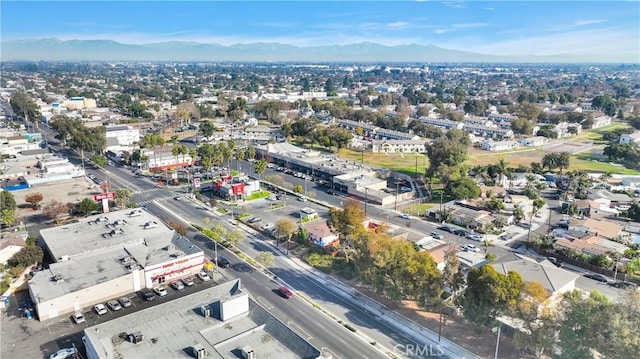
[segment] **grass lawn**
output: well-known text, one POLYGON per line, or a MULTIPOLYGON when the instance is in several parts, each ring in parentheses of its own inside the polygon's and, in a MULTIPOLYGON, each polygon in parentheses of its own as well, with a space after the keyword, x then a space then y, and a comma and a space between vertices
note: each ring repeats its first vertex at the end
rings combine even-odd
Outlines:
POLYGON ((439 202, 437 203, 430 202, 428 203, 423 203, 414 205, 407 208, 402 211, 404 212, 413 215, 424 215, 425 212, 429 209, 436 206, 439 206, 439 202))
POLYGON ((263 198, 268 198, 271 193, 268 191, 258 191, 260 192, 255 192, 245 199, 245 201, 248 201, 263 198))
POLYGON ((640 171, 635 170, 626 168, 624 166, 607 162, 599 162, 596 160, 591 160, 588 156, 584 155, 578 155, 571 158, 569 170, 583 170, 587 172, 592 172, 605 173, 609 172, 613 174, 636 175, 640 174, 640 171))
POLYGON ((418 154, 407 154, 391 153, 387 154, 355 151, 350 149, 341 149, 338 154, 338 156, 344 159, 360 163, 362 161, 366 165, 373 167, 383 168, 398 172, 401 172, 410 175, 416 175, 416 160, 417 162, 418 174, 423 174, 426 167, 428 167, 428 159, 426 155, 418 154))

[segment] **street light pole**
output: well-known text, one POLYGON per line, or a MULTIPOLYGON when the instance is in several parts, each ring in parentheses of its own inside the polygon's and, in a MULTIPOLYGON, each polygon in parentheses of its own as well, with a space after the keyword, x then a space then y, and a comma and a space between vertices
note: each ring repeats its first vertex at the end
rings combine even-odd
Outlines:
POLYGON ((396 212, 397 210, 398 201, 399 191, 399 182, 396 182, 396 190, 395 207, 394 205, 396 212))
POLYGON ((501 329, 501 322, 498 326, 497 335, 496 349, 495 352, 494 359, 497 359, 498 357, 498 352, 500 339, 501 329))
POLYGON ((367 211, 368 195, 368 189, 369 188, 365 187, 365 195, 364 210, 365 218, 367 215, 367 211))

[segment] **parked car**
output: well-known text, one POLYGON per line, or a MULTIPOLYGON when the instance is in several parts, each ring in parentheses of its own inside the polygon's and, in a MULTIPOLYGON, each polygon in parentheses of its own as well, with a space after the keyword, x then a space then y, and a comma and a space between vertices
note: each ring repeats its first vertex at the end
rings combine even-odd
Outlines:
POLYGON ((505 241, 511 240, 514 237, 510 234, 504 234, 500 236, 499 239, 505 241))
POLYGON ((122 307, 125 308, 129 307, 133 304, 132 303, 130 299, 131 298, 126 297, 122 297, 118 299, 118 300, 122 307))
POLYGON ((435 238, 436 239, 442 239, 443 237, 443 235, 437 232, 434 231, 430 233, 431 237, 435 238))
POLYGON ((400 215, 400 218, 409 220, 413 218, 408 214, 407 214, 404 213, 400 215))
POLYGON ((632 289, 637 288, 637 285, 634 283, 626 281, 615 281, 617 282, 609 283, 612 287, 620 289, 632 289))
POLYGON ((288 299, 292 297, 293 295, 293 293, 286 287, 283 286, 279 288, 278 291, 282 296, 288 299))
POLYGON ((181 280, 185 286, 192 286, 194 285, 194 281, 193 280, 191 277, 186 277, 188 278, 184 278, 181 280))
POLYGON ((467 236, 469 232, 463 229, 456 229, 452 232, 456 235, 465 237, 467 236))
POLYGON ((115 311, 121 310, 123 308, 117 300, 111 300, 107 302, 107 306, 108 306, 110 310, 115 311))
POLYGON ((472 244, 466 244, 464 245, 463 246, 463 250, 466 251, 476 252, 480 252, 480 249, 476 246, 472 244))
POLYGON ((206 282, 206 281, 210 281, 212 279, 209 276, 206 272, 202 271, 203 272, 199 272, 197 275, 199 279, 206 282))
POLYGON ((87 321, 86 320, 84 316, 81 312, 75 312, 72 316, 73 321, 77 324, 83 323, 87 321))
POLYGON ((471 240, 479 242, 483 241, 483 239, 482 235, 476 234, 468 234, 467 238, 471 240))
POLYGON ((185 287, 182 281, 175 281, 170 284, 172 288, 174 288, 176 290, 183 290, 185 287))
POLYGON ((262 220, 260 217, 251 217, 253 218, 249 219, 248 223, 252 223, 251 224, 259 222, 262 220))
POLYGON ((600 282, 607 283, 609 282, 609 279, 603 275, 601 274, 593 273, 589 273, 584 275, 586 276, 584 277, 589 278, 600 282))
POLYGON ((218 266, 222 268, 226 268, 230 267, 231 263, 230 262, 227 258, 220 256, 219 256, 217 260, 217 262, 218 266))
POLYGON ((553 264, 557 267, 561 267, 563 262, 554 257, 546 257, 544 258, 553 264))
POLYGON ((262 229, 267 231, 275 228, 275 225, 272 223, 267 223, 263 225, 262 224, 261 229, 262 229))
POLYGON ((307 200, 308 199, 304 196, 301 196, 300 198, 299 196, 297 200, 302 202, 306 202, 307 200))
POLYGON ((453 232, 453 229, 451 227, 444 225, 442 226, 437 227, 438 231, 439 230, 445 231, 451 233, 453 232))
POLYGON ((94 306, 94 311, 99 315, 103 315, 108 313, 108 311, 104 304, 98 304, 94 306))
POLYGON ((142 288, 139 293, 142 299, 146 301, 153 301, 155 297, 153 291, 148 288, 142 288))
POLYGON ((52 353, 49 357, 49 359, 62 359, 75 358, 76 356, 76 352, 77 352, 75 348, 65 348, 57 351, 58 352, 52 353))
POLYGON ((526 222, 520 222, 516 225, 522 228, 527 229, 531 228, 531 224, 526 222))
POLYGON ((154 287, 153 290, 158 296, 163 297, 167 295, 168 293, 164 287, 162 286, 157 286, 159 287, 154 287))

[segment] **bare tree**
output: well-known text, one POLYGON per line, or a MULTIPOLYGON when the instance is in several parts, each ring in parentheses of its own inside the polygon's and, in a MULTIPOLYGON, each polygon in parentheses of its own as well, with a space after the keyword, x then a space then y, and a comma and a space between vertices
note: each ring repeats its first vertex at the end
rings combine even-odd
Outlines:
POLYGON ((56 225, 60 225, 61 218, 60 216, 64 214, 68 214, 69 209, 67 204, 60 202, 56 200, 52 200, 48 204, 44 205, 42 209, 44 214, 48 217, 54 220, 56 225))

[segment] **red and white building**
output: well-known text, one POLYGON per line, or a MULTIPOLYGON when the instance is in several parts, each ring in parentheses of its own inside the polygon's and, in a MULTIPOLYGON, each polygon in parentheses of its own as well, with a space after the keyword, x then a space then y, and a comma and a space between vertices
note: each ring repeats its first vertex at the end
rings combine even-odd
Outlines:
POLYGON ((192 165, 193 160, 188 153, 175 156, 172 152, 172 147, 159 147, 155 148, 143 149, 143 154, 148 157, 146 164, 146 167, 151 171, 160 171, 169 170, 180 167, 184 167, 192 165))

